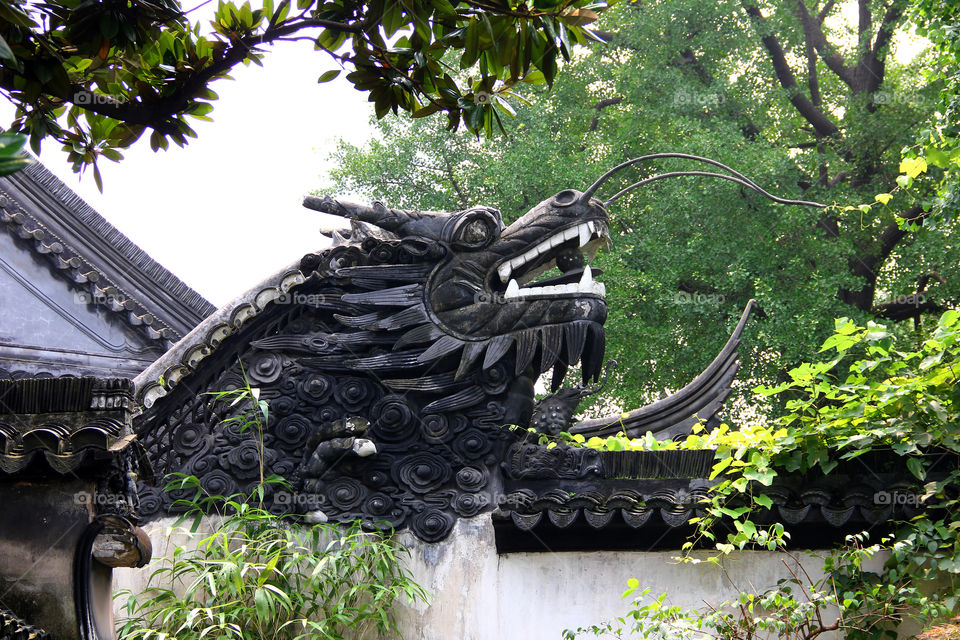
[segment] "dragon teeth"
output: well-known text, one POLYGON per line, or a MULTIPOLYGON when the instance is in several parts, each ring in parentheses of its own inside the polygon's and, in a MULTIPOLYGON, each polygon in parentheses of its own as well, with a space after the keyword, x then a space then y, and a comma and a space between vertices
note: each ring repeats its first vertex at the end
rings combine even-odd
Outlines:
POLYGON ((511 279, 504 294, 504 299, 514 299, 537 295, 542 296, 553 296, 570 295, 578 293, 590 293, 605 296, 605 287, 604 283, 592 280, 592 275, 587 268, 579 283, 572 283, 548 286, 521 288, 515 279, 511 279))
POLYGON ((579 234, 579 247, 583 247, 590 241, 592 234, 591 230, 585 225, 581 224, 578 228, 579 234))
MULTIPOLYGON (((605 296, 605 287, 603 283, 593 281, 589 267, 585 268, 579 283, 540 287, 520 288, 516 280, 510 278, 518 268, 533 261, 539 256, 568 241, 577 238, 581 249, 595 237, 603 237, 606 226, 595 221, 588 221, 557 233, 531 248, 521 255, 510 259, 500 265, 497 269, 500 280, 508 285, 504 295, 505 300, 537 295, 561 295, 581 293, 588 293, 605 296)), ((526 281, 536 277, 536 269, 524 275, 526 281)), ((595 245, 590 256, 591 261, 596 251, 595 245)))
POLYGON ((593 288, 592 271, 588 266, 583 269, 583 274, 578 286, 578 290, 583 291, 591 291, 593 288))

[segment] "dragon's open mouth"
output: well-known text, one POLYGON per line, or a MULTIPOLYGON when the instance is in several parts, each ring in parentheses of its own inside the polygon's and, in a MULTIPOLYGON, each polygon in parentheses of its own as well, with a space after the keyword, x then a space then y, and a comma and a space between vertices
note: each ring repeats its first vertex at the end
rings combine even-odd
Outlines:
POLYGON ((499 281, 492 284, 508 299, 581 295, 591 295, 605 297, 605 284, 593 279, 602 272, 588 266, 601 246, 609 245, 609 234, 606 222, 602 220, 589 220, 558 231, 535 245, 522 254, 504 260, 495 268, 499 281), (555 267, 561 271, 561 275, 533 282, 538 277, 555 267))

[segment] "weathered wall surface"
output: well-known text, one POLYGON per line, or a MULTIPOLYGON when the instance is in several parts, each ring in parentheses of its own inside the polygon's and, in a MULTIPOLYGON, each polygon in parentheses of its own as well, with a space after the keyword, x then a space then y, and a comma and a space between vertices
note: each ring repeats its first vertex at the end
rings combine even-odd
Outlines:
MULTIPOLYGON (((704 602, 718 604, 733 597, 741 590, 764 589, 775 585, 778 579, 789 575, 783 560, 794 563, 784 555, 765 552, 741 552, 729 557, 722 569, 712 564, 680 565, 673 562, 674 552, 610 552, 518 553, 499 555, 495 551, 493 527, 489 515, 459 520, 451 536, 441 543, 423 543, 407 532, 401 533, 401 542, 411 550, 409 565, 417 581, 433 595, 429 602, 402 608, 402 635, 408 640, 559 640, 564 629, 598 623, 624 615, 630 602, 620 599, 629 578, 637 578, 643 587, 651 587, 655 595, 666 592, 670 603, 702 608, 704 602)), ((168 518, 148 525, 154 545, 154 559, 172 556, 174 542, 184 544, 185 535, 168 542, 161 532, 174 521, 168 518)), ((116 587, 141 591, 152 569, 139 570, 116 569, 116 587)), ((814 576, 822 563, 808 554, 798 554, 806 569, 814 576)))
MULTIPOLYGON (((642 587, 653 588, 652 596, 667 592, 669 603, 701 608, 707 602, 718 604, 744 590, 770 587, 789 573, 783 563, 785 556, 766 552, 746 552, 735 554, 722 569, 712 564, 678 565, 673 561, 676 551, 614 552, 515 553, 496 555, 492 527, 489 516, 459 521, 448 541, 427 546, 406 534, 403 541, 411 550, 411 567, 422 585, 434 595, 430 603, 404 612, 404 637, 408 640, 560 640, 563 630, 603 622, 626 614, 630 600, 620 599, 630 577, 639 579, 642 587)), ((822 566, 816 558, 804 563, 808 571, 822 566)))

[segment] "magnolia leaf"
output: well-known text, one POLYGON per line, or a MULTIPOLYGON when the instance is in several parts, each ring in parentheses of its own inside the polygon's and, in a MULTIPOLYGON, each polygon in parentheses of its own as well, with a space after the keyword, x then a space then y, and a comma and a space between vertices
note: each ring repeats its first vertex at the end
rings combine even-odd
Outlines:
POLYGON ((340 75, 341 70, 338 69, 334 70, 329 70, 320 75, 317 83, 325 83, 331 81, 340 75))

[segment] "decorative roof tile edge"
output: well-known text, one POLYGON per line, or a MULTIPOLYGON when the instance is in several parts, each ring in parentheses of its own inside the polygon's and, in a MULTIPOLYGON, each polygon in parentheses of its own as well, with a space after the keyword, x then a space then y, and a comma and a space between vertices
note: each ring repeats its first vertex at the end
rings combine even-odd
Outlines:
MULTIPOLYGON (((614 514, 620 513, 625 524, 634 530, 649 523, 653 514, 658 511, 663 523, 672 529, 686 525, 691 517, 703 514, 703 502, 708 499, 710 487, 714 482, 692 479, 686 488, 666 487, 656 488, 657 481, 645 481, 640 490, 620 489, 607 493, 595 490, 572 492, 554 488, 539 494, 529 489, 518 489, 507 494, 493 515, 495 520, 510 521, 521 531, 530 531, 546 520, 561 529, 569 527, 579 520, 580 514, 592 529, 600 529, 611 523, 614 514)), ((829 489, 815 486, 796 490, 781 486, 764 487, 763 491, 771 498, 772 507, 758 514, 758 522, 779 520, 788 525, 796 525, 812 519, 839 528, 854 520, 872 525, 888 521, 894 516, 911 518, 923 509, 922 505, 914 504, 916 496, 910 492, 907 482, 895 482, 881 489, 866 483, 829 489), (898 500, 901 495, 912 499, 898 500)))
POLYGON ((153 258, 99 214, 98 212, 38 161, 21 171, 54 196, 66 208, 72 212, 90 229, 107 243, 114 247, 128 260, 131 265, 183 303, 186 307, 195 312, 200 319, 215 311, 216 307, 153 258))
POLYGON ((83 300, 113 312, 132 327, 140 329, 149 340, 171 342, 180 337, 176 331, 150 313, 145 306, 108 279, 105 275, 26 211, 12 195, 0 188, 0 223, 5 223, 11 233, 28 242, 36 253, 46 257, 54 269, 61 271, 78 286, 86 289, 83 300))
POLYGON ((184 378, 194 371, 203 360, 215 352, 224 339, 240 330, 247 322, 258 316, 269 306, 286 295, 294 287, 307 280, 298 267, 300 261, 283 269, 225 305, 209 316, 169 349, 166 353, 135 378, 135 400, 148 410, 160 398, 166 395, 184 378))
POLYGON ((28 624, 7 609, 0 609, 0 638, 12 640, 50 640, 51 636, 44 630, 28 624))
MULTIPOLYGON (((130 420, 136 407, 133 402, 133 381, 128 378, 62 377, 13 380, 0 380, 0 472, 12 475, 27 469, 37 457, 42 457, 50 468, 61 474, 71 473, 87 461, 115 457, 133 445, 137 458, 143 458, 142 451, 131 431, 130 420)), ((149 476, 149 462, 145 468, 149 476)))
POLYGON ((7 414, 32 414, 66 412, 100 411, 120 409, 132 410, 133 382, 128 378, 108 378, 63 376, 20 379, 0 379, 0 416, 7 414))
MULTIPOLYGON (((11 233, 27 242, 36 253, 47 258, 53 267, 82 289, 87 302, 103 307, 119 315, 127 324, 142 331, 150 341, 162 341, 167 348, 183 336, 182 332, 160 318, 139 300, 110 279, 104 269, 98 267, 36 217, 27 211, 17 197, 0 187, 0 223, 5 223, 11 233)), ((129 269, 139 272, 144 279, 164 291, 194 317, 183 320, 193 325, 214 311, 215 307, 201 295, 156 261, 111 224, 38 161, 7 178, 14 187, 31 191, 38 190, 58 204, 83 227, 116 252, 129 269)))

